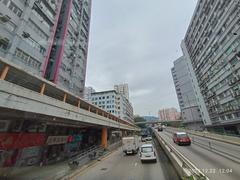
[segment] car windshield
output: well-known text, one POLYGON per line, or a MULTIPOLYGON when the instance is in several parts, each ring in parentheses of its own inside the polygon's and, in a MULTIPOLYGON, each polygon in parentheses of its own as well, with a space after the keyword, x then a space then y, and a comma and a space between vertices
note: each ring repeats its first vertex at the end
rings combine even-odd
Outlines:
POLYGON ((151 147, 142 147, 141 153, 142 152, 144 153, 153 152, 153 148, 151 147))
POLYGON ((186 134, 177 134, 177 137, 182 138, 188 137, 188 135, 186 134))

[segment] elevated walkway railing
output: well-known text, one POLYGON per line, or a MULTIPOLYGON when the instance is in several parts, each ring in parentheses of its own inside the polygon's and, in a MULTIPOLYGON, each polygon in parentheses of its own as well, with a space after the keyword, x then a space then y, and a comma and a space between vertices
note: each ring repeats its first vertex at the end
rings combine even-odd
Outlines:
POLYGON ((23 87, 27 89, 35 92, 38 93, 43 96, 47 96, 71 105, 73 106, 87 111, 98 115, 106 118, 112 121, 117 122, 137 131, 140 129, 132 123, 128 121, 121 119, 118 117, 108 112, 107 112, 100 108, 92 104, 85 101, 79 97, 66 90, 61 88, 57 85, 45 79, 24 70, 20 67, 3 58, 0 57, 0 81, 6 81, 19 86, 23 87))

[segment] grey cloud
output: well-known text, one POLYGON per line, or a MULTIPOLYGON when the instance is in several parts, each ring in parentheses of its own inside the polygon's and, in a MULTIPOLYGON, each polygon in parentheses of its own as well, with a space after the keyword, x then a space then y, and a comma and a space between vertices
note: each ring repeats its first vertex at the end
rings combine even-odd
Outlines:
POLYGON ((185 33, 195 6, 196 1, 188 0, 148 0, 107 0, 103 1, 97 0, 93 2, 90 41, 87 76, 87 85, 93 86, 97 90, 103 90, 112 89, 114 84, 125 82, 129 84, 130 90, 130 99, 134 106, 135 113, 142 115, 150 113, 156 115, 159 108, 166 107, 178 107, 178 105, 170 70, 173 65, 173 61, 181 55, 180 43, 185 33))

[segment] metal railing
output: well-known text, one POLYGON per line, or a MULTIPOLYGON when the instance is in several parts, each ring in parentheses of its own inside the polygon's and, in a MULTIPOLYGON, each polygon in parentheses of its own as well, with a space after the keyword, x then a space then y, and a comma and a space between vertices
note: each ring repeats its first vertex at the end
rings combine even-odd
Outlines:
POLYGON ((210 141, 206 141, 206 143, 203 143, 202 140, 196 137, 191 137, 192 141, 192 143, 201 147, 207 150, 211 151, 220 155, 229 159, 238 163, 240 163, 240 159, 239 155, 235 155, 232 153, 227 152, 227 151, 222 150, 221 151, 222 147, 218 145, 217 144, 210 141))
POLYGON ((79 154, 75 156, 70 159, 69 159, 68 163, 71 168, 78 166, 79 166, 80 162, 85 158, 89 158, 87 159, 92 160, 103 154, 104 149, 100 146, 95 145, 93 146, 92 146, 84 150, 79 154))
POLYGON ((172 157, 169 157, 171 161, 175 160, 174 161, 173 164, 175 167, 178 166, 176 169, 177 169, 180 175, 186 177, 190 178, 190 177, 196 180, 209 180, 209 178, 202 172, 189 160, 183 155, 174 147, 169 143, 162 138, 157 132, 158 131, 154 130, 153 131, 159 142, 162 146, 167 155, 172 157), (179 172, 180 171, 182 172, 179 172))
MULTIPOLYGON (((228 151, 222 149, 225 149, 220 145, 216 143, 212 142, 212 140, 218 141, 221 142, 228 144, 228 142, 219 140, 219 139, 210 138, 207 136, 202 136, 198 134, 192 133, 188 133, 193 135, 195 136, 190 136, 192 140, 192 143, 201 147, 205 149, 213 152, 218 154, 222 156, 238 163, 240 163, 240 156, 239 158, 240 153, 236 154, 229 152, 230 150, 229 148, 228 151), (201 139, 199 138, 203 138, 205 139, 204 141, 201 139), (198 136, 200 137, 195 137, 198 136)), ((170 133, 174 133, 175 132, 174 130, 166 129, 164 130, 170 133)), ((237 144, 233 144, 237 147, 240 146, 237 144)), ((232 144, 231 142, 230 144, 232 144)))

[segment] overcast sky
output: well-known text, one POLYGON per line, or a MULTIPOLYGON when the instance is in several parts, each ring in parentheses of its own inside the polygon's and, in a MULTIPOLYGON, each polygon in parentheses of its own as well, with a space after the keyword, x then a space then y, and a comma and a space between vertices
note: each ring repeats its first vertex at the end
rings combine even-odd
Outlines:
POLYGON ((92 0, 92 10, 90 38, 88 57, 87 69, 86 86, 92 86, 96 91, 100 91, 113 89, 114 84, 125 83, 129 83, 130 95, 130 100, 133 104, 134 114, 145 115, 157 115, 159 108, 174 107, 179 108, 171 73, 171 68, 173 65, 173 61, 182 55, 180 44, 185 34, 193 13, 197 0, 92 0))

